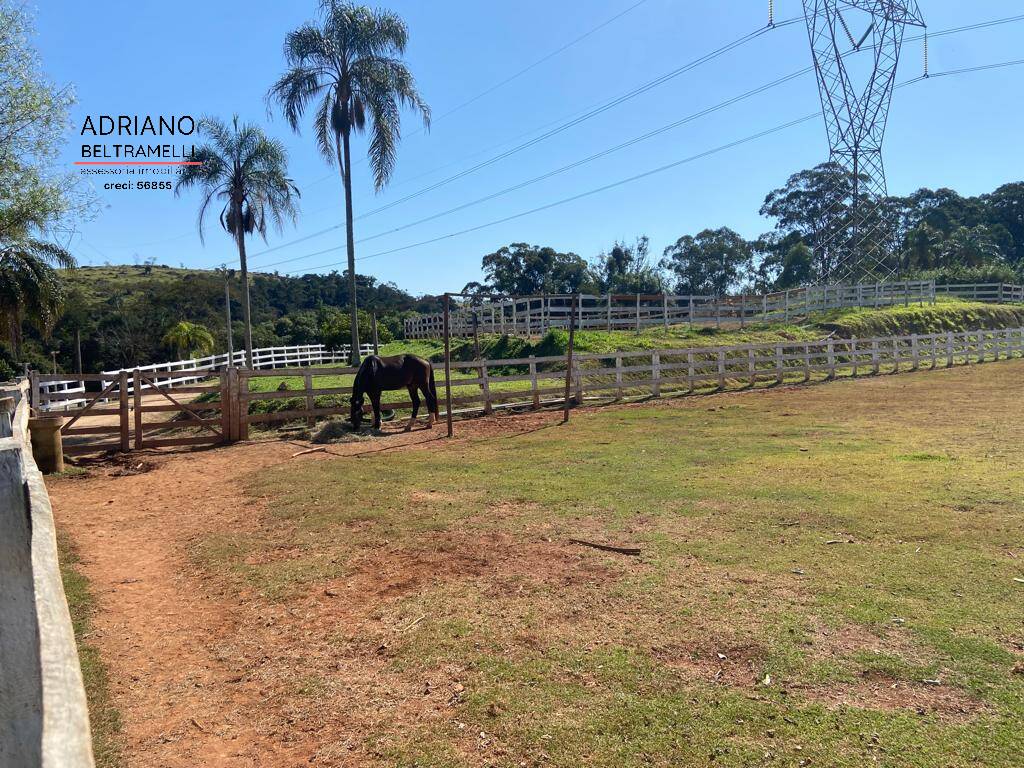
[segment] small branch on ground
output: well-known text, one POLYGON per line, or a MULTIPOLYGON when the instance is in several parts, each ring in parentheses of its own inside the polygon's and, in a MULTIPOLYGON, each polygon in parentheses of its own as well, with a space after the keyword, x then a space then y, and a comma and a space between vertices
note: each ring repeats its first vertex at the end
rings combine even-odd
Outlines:
POLYGON ((322 452, 327 452, 326 447, 317 447, 313 448, 304 450, 292 454, 291 458, 294 458, 305 455, 322 452))
POLYGON ((637 547, 627 547, 602 544, 574 538, 568 539, 572 543, 593 548, 600 550, 632 556, 639 556, 641 553, 641 549, 637 547))

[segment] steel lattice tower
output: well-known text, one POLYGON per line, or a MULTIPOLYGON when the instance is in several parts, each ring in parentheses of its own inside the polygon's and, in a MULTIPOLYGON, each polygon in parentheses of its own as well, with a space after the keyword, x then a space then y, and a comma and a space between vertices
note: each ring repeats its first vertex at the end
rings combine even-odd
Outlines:
POLYGON ((905 28, 925 24, 916 0, 802 0, 817 77, 835 175, 831 206, 816 245, 824 270, 832 281, 862 280, 885 281, 897 271, 890 226, 886 222, 883 204, 887 194, 882 145, 905 28), (859 52, 847 61, 843 56, 853 51, 859 52))

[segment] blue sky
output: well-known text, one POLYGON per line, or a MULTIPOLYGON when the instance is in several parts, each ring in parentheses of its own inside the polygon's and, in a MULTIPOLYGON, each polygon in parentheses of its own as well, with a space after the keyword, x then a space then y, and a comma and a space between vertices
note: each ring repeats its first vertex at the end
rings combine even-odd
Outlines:
MULTIPOLYGON (((704 3, 648 0, 567 50, 448 117, 445 113, 634 5, 638 0, 518 0, 515 4, 466 0, 394 0, 383 4, 404 16, 411 30, 408 61, 438 119, 427 134, 409 116, 393 183, 376 195, 363 162, 355 166, 356 216, 404 197, 536 135, 548 127, 623 94, 767 23, 766 0, 704 3)), ((315 15, 316 0, 179 0, 175 2, 47 0, 37 9, 38 45, 51 78, 75 84, 78 97, 65 162, 79 159, 79 129, 86 114, 238 114, 285 141, 290 153, 290 172, 303 193, 298 225, 250 244, 251 269, 295 273, 344 269, 344 227, 261 256, 260 252, 343 222, 341 180, 318 156, 309 128, 295 136, 280 115, 267 116, 263 95, 283 68, 281 45, 285 33, 315 15)), ((452 291, 480 276, 480 257, 509 242, 528 241, 592 257, 619 240, 648 234, 655 255, 679 237, 707 227, 729 226, 752 238, 770 226, 757 212, 765 194, 794 172, 824 161, 829 150, 820 118, 628 185, 468 234, 360 261, 356 269, 416 293, 452 291)), ((356 239, 377 235, 519 183, 650 131, 809 65, 811 56, 803 23, 782 28, 498 163, 386 211, 356 221, 356 239)), ((885 156, 891 194, 905 194, 923 186, 946 186, 974 195, 1022 178, 1023 66, 957 77, 937 78, 897 91, 890 117, 885 156)), ((672 131, 508 195, 357 246, 357 257, 392 250, 511 216, 725 144, 820 109, 815 80, 809 74, 672 131)), ((104 210, 84 226, 71 247, 84 264, 131 263, 150 258, 172 266, 209 267, 238 260, 230 238, 212 227, 203 246, 195 231, 197 198, 160 191, 100 192, 104 210)), ((934 72, 1020 58, 1024 21, 931 40, 931 68, 934 72)), ((932 31, 1021 14, 1020 0, 919 0, 932 31)), ((916 78, 922 71, 922 43, 910 41, 905 47, 898 80, 916 78)), ((800 0, 775 0, 777 22, 801 15, 800 0)), ((354 151, 363 155, 366 141, 358 139, 354 151)))

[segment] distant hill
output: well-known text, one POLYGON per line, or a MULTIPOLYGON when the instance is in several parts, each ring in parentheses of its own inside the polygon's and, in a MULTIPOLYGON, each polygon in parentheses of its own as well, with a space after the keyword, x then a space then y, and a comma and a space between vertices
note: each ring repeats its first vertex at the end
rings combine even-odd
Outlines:
MULTIPOLYGON (((173 351, 165 348, 160 341, 169 327, 182 319, 204 324, 214 334, 219 352, 226 348, 224 276, 212 270, 183 269, 152 265, 118 265, 80 268, 63 273, 68 293, 67 308, 49 343, 32 334, 26 347, 30 357, 40 368, 50 369, 49 350, 57 349, 60 368, 73 371, 75 329, 81 331, 83 368, 87 371, 173 359, 173 351)), ((263 273, 251 274, 251 297, 255 344, 259 346, 317 343, 325 313, 348 309, 348 291, 345 275, 338 273, 297 277, 263 273)), ((397 335, 402 325, 402 318, 409 313, 440 311, 441 303, 436 297, 416 297, 394 285, 358 275, 358 303, 361 309, 377 312, 380 323, 397 335)), ((242 314, 240 284, 237 275, 231 280, 233 332, 236 348, 242 348, 242 314)))

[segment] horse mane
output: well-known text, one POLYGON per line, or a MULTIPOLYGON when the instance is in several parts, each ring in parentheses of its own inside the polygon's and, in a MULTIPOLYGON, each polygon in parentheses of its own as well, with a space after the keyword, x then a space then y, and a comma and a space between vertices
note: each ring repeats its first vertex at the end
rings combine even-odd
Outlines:
POLYGON ((367 388, 366 384, 368 379, 372 381, 374 370, 379 364, 379 359, 375 356, 371 355, 363 360, 353 381, 352 400, 363 398, 366 392, 367 388))

